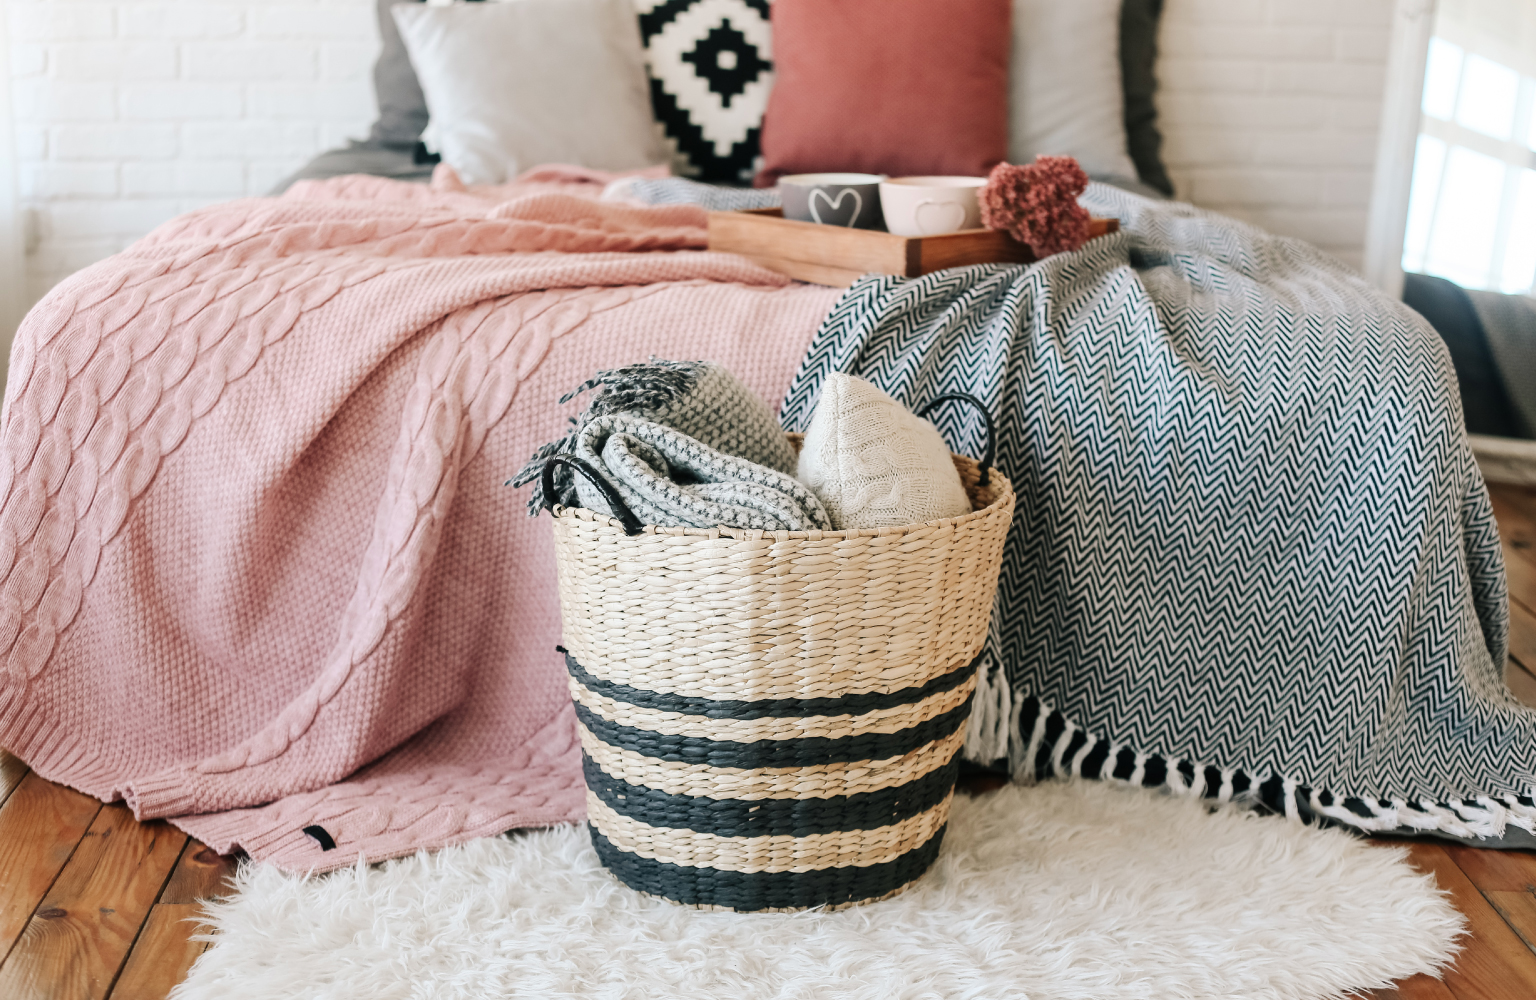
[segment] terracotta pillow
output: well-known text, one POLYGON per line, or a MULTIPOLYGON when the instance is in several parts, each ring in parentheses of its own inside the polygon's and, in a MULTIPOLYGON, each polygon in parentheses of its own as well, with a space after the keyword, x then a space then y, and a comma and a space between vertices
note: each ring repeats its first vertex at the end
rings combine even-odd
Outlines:
POLYGON ((764 164, 756 179, 757 186, 772 186, 781 175, 804 172, 843 171, 911 175, 982 175, 1007 156, 1012 1, 1002 0, 774 0, 771 16, 776 78, 763 123, 761 143, 764 164))

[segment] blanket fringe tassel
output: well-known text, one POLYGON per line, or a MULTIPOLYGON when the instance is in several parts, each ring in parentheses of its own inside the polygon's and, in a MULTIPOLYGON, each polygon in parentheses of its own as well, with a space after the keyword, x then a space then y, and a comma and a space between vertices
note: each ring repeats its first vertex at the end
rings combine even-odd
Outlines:
POLYGON ((1023 783, 1080 777, 1126 783, 1214 801, 1217 805, 1232 802, 1260 807, 1303 823, 1335 823, 1370 832, 1437 831, 1459 837, 1499 838, 1510 825, 1536 835, 1536 799, 1523 795, 1486 796, 1446 802, 1337 796, 1329 791, 1313 789, 1276 772, 1257 779, 1239 770, 1143 753, 1089 733, 1033 695, 1021 696, 1012 690, 998 665, 987 663, 981 671, 964 753, 967 759, 988 764, 1006 757, 1014 781, 1023 783))
POLYGON ((971 714, 962 753, 966 760, 987 764, 992 764, 1009 757, 1009 735, 1016 720, 1013 689, 1000 666, 988 653, 984 652, 979 657, 977 686, 973 697, 971 714))

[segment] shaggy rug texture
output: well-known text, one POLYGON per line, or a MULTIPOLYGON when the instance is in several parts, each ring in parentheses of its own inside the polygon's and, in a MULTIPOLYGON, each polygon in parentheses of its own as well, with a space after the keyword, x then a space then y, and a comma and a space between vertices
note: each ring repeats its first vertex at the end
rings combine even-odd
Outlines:
POLYGON ((1323 998, 1440 968, 1451 959, 1464 922, 1428 877, 1413 872, 1397 849, 1370 847, 1349 835, 1226 807, 1212 813, 1195 800, 1094 782, 1012 786, 977 799, 958 794, 942 855, 927 876, 898 898, 842 911, 752 915, 694 910, 631 892, 600 869, 583 827, 570 826, 480 840, 437 852, 305 878, 249 862, 239 871, 238 893, 210 908, 215 940, 175 995, 182 1000, 315 997, 424 998, 545 997, 888 998, 1323 998))

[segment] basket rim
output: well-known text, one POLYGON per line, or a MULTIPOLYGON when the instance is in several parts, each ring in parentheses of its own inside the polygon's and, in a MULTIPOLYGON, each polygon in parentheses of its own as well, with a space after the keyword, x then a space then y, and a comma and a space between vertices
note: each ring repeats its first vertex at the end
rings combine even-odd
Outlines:
MULTIPOLYGON (((1013 503, 1014 491, 1011 480, 994 467, 990 469, 991 481, 1000 487, 996 497, 988 506, 956 517, 932 520, 909 525, 837 530, 777 530, 732 528, 718 525, 711 528, 643 525, 640 535, 706 538, 729 538, 737 540, 759 540, 770 539, 778 541, 832 540, 885 537, 900 535, 935 526, 957 525, 994 516, 1005 502, 1013 503)), ((574 508, 556 504, 549 509, 554 518, 570 517, 610 527, 625 537, 640 537, 625 535, 623 523, 611 515, 579 507, 574 508)), ((967 456, 954 455, 975 465, 980 464, 967 456)))

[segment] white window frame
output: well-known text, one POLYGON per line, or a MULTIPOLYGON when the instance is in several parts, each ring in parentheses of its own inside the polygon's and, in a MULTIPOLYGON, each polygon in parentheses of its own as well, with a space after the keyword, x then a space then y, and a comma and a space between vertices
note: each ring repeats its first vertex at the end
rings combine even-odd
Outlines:
POLYGON ((1428 47, 1435 22, 1436 0, 1395 0, 1371 201, 1367 223, 1364 266, 1365 278, 1394 298, 1401 298, 1403 286, 1402 261, 1428 47))

